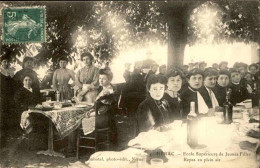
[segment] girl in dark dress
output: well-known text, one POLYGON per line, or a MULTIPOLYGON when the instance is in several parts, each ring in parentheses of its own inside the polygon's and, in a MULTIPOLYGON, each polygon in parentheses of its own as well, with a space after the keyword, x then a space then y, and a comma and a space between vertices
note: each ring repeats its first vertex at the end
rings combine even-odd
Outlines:
POLYGON ((16 92, 14 96, 15 106, 16 107, 15 114, 13 117, 16 127, 16 129, 21 130, 19 124, 20 124, 21 116, 22 112, 27 111, 30 106, 35 106, 39 103, 41 103, 41 95, 39 90, 32 87, 33 85, 33 76, 30 74, 25 74, 21 77, 21 81, 23 82, 23 87, 19 88, 16 92))
POLYGON ((168 101, 171 111, 169 114, 170 121, 176 120, 177 119, 181 119, 182 113, 182 105, 180 97, 179 92, 182 86, 182 82, 184 77, 183 73, 179 70, 177 69, 173 69, 169 71, 166 76, 167 78, 167 88, 165 92, 164 98, 168 101))
POLYGON ((166 124, 170 123, 169 117, 170 109, 169 105, 166 99, 164 98, 163 98, 166 86, 167 79, 164 76, 160 75, 152 75, 148 78, 147 85, 148 94, 146 98, 138 107, 137 114, 136 112, 137 124, 137 133, 147 131, 151 129, 160 129, 160 127, 166 124))
POLYGON ((9 131, 8 129, 12 127, 12 112, 14 111, 13 106, 13 99, 14 91, 13 93, 14 87, 14 82, 13 78, 14 74, 13 69, 12 70, 9 66, 9 59, 5 56, 4 56, 0 58, 0 64, 1 62, 0 71, 1 78, 0 80, 1 84, 0 97, 0 130, 1 144, 0 146, 3 146, 5 142, 9 131))
POLYGON ((220 107, 223 107, 224 102, 226 101, 226 97, 227 89, 229 88, 230 80, 230 73, 226 70, 220 70, 219 73, 216 86, 213 88, 213 92, 214 92, 218 101, 220 107))

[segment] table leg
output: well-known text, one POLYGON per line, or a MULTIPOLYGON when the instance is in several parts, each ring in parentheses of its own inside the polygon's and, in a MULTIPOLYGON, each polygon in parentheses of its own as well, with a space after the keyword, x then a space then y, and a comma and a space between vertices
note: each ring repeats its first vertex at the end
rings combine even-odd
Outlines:
POLYGON ((53 125, 51 120, 49 118, 49 124, 48 139, 48 150, 44 151, 40 151, 36 153, 39 154, 41 154, 50 156, 59 157, 65 158, 65 155, 64 155, 60 153, 55 152, 53 146, 53 125))

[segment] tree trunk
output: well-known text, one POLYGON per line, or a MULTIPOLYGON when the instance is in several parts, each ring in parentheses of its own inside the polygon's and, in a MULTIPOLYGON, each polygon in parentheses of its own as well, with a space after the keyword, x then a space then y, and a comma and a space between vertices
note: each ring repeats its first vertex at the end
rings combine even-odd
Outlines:
POLYGON ((168 46, 168 69, 170 69, 175 66, 182 66, 183 64, 185 47, 187 43, 188 32, 187 27, 188 27, 188 23, 191 11, 196 7, 196 3, 192 2, 174 1, 175 2, 170 2, 169 7, 167 12, 168 16, 168 46))

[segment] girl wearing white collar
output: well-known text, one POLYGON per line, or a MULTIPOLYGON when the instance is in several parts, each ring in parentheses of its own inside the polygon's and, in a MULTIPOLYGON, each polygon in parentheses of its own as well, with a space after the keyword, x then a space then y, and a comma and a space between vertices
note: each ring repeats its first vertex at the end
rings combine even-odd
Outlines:
POLYGON ((200 93, 199 94, 199 90, 203 85, 203 81, 204 75, 203 77, 203 72, 197 68, 194 69, 190 71, 189 72, 187 76, 189 85, 187 89, 182 92, 180 97, 183 103, 183 118, 186 118, 190 110, 190 102, 195 102, 195 112, 200 114, 204 114, 208 112, 209 109, 208 109, 207 105, 204 100, 200 93))

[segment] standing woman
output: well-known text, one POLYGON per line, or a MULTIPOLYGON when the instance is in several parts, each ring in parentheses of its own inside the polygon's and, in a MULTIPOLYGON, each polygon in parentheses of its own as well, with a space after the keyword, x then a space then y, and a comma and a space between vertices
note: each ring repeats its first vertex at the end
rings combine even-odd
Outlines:
POLYGON ((73 96, 73 92, 70 85, 69 84, 70 79, 73 79, 71 80, 75 81, 75 75, 74 71, 70 70, 66 68, 68 61, 69 60, 65 57, 62 57, 58 60, 60 68, 56 70, 55 71, 53 75, 53 79, 52 81, 54 90, 62 92, 64 96, 63 98, 67 99, 71 99, 73 96))
POLYGON ((12 119, 12 107, 13 97, 14 91, 13 93, 14 87, 14 82, 13 78, 14 74, 13 70, 9 67, 9 59, 5 56, 4 56, 0 58, 0 63, 1 63, 0 67, 1 77, 0 81, 1 85, 0 95, 0 132, 1 142, 0 146, 4 145, 8 131, 6 130, 11 127, 10 122, 12 119))
POLYGON ((93 64, 94 57, 93 57, 91 53, 87 52, 86 52, 81 55, 81 60, 84 64, 85 66, 77 72, 76 77, 75 85, 74 89, 76 93, 76 94, 80 101, 85 101, 89 103, 94 103, 97 96, 98 90, 97 92, 98 87, 99 71, 93 64))
POLYGON ((25 57, 23 60, 22 66, 22 70, 18 71, 14 76, 14 79, 16 82, 15 90, 16 89, 23 87, 23 81, 21 81, 22 76, 24 76, 24 74, 31 74, 33 82, 32 88, 36 89, 34 90, 39 90, 40 92, 40 85, 39 80, 37 76, 37 73, 33 70, 34 66, 34 58, 30 57, 25 57))
POLYGON ((181 101, 179 92, 182 86, 183 81, 184 77, 183 73, 179 70, 177 69, 173 69, 169 71, 166 76, 167 78, 167 88, 165 92, 164 98, 168 101, 171 111, 171 113, 169 113, 169 117, 171 122, 176 119, 181 119, 182 115, 182 109, 183 109, 181 101))

